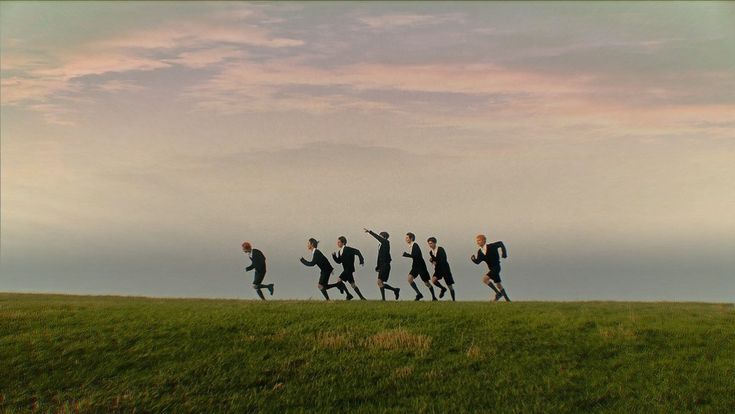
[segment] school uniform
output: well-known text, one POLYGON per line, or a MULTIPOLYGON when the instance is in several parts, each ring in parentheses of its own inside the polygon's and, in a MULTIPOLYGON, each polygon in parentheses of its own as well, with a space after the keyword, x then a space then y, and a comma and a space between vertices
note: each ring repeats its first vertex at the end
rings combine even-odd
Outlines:
POLYGON ((377 264, 375 269, 378 273, 378 279, 384 282, 387 282, 389 278, 391 267, 390 242, 386 239, 372 231, 368 231, 368 233, 378 240, 380 243, 379 251, 378 252, 377 264))
POLYGON ((411 251, 403 253, 403 257, 407 257, 412 258, 412 265, 411 269, 409 273, 415 277, 420 276, 423 282, 427 282, 431 279, 425 262, 420 249, 417 243, 413 242, 409 247, 411 251))
POLYGON ((327 257, 322 254, 318 249, 313 249, 313 256, 311 261, 308 261, 302 258, 300 259, 301 263, 310 267, 317 266, 320 268, 320 272, 319 285, 327 286, 330 277, 334 269, 327 257))
POLYGON ((361 265, 364 265, 364 258, 359 250, 345 245, 337 252, 332 254, 332 257, 335 262, 343 265, 343 270, 339 277, 344 282, 355 283, 354 275, 355 269, 355 255, 359 258, 361 265))
POLYGON ((266 259, 264 255, 260 250, 256 249, 252 249, 248 256, 251 260, 251 266, 246 267, 245 271, 255 270, 254 274, 253 283, 255 285, 260 285, 265 277, 266 271, 266 259))
POLYGON ((454 281, 448 261, 446 253, 443 247, 437 246, 436 250, 430 250, 430 260, 434 265, 435 271, 433 276, 440 280, 444 279, 447 284, 454 284, 454 281))
POLYGON ((502 252, 502 257, 507 258, 507 251, 502 241, 499 241, 487 244, 482 248, 478 249, 476 257, 473 261, 476 265, 485 262, 487 265, 489 270, 487 274, 494 283, 501 283, 501 279, 500 274, 501 270, 500 261, 501 256, 497 253, 499 248, 502 252))

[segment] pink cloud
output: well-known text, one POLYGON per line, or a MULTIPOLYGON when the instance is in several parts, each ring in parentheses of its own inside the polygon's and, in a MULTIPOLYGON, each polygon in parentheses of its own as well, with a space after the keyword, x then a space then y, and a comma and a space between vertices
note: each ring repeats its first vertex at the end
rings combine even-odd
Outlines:
POLYGON ((439 14, 435 15, 423 14, 388 14, 376 16, 368 16, 357 18, 360 22, 375 30, 401 27, 439 24, 452 21, 461 22, 464 18, 463 14, 455 13, 439 14))
POLYGON ((216 48, 207 48, 179 53, 175 59, 167 59, 167 61, 193 68, 201 68, 216 64, 229 59, 244 59, 248 54, 244 51, 231 48, 218 47, 216 48))
POLYGON ((153 59, 140 57, 129 53, 121 53, 108 52, 104 53, 91 53, 76 55, 68 58, 62 63, 28 70, 24 76, 17 76, 2 79, 2 104, 9 105, 22 105, 27 102, 33 102, 38 110, 43 110, 46 106, 40 105, 59 93, 73 91, 77 89, 70 81, 76 78, 88 75, 97 75, 114 72, 141 71, 153 70, 168 67, 169 63, 153 59))
POLYGON ((190 21, 192 22, 180 22, 153 29, 143 29, 122 35, 116 38, 99 41, 99 47, 152 49, 194 48, 225 43, 263 47, 276 48, 300 46, 304 44, 303 40, 272 36, 270 30, 253 24, 223 24, 215 22, 190 21))
POLYGON ((2 93, 0 93, 0 103, 3 105, 16 105, 26 101, 43 99, 51 93, 68 89, 69 87, 63 79, 55 78, 26 78, 16 76, 16 77, 6 78, 0 79, 0 89, 2 89, 2 93))
POLYGON ((264 63, 256 63, 245 60, 230 62, 212 79, 191 87, 183 96, 197 108, 230 114, 240 112, 299 111, 310 113, 323 113, 357 109, 366 112, 386 112, 398 115, 415 124, 467 128, 489 131, 501 130, 508 131, 526 130, 527 134, 550 135, 552 129, 560 131, 568 125, 587 124, 618 133, 648 131, 671 131, 698 123, 733 118, 734 108, 730 105, 668 105, 665 100, 678 92, 658 86, 642 89, 637 85, 605 84, 593 76, 571 76, 517 71, 486 64, 398 65, 368 64, 321 68, 305 65, 296 59, 264 63), (360 91, 392 91, 450 93, 483 96, 501 95, 505 97, 501 105, 489 103, 445 111, 440 103, 402 105, 400 101, 379 101, 368 99, 360 91), (304 85, 327 88, 318 93, 303 92, 297 96, 287 87, 304 85), (637 105, 626 97, 642 100, 637 105), (646 99, 658 99, 652 106, 646 99), (536 127, 528 126, 531 121, 536 127))
MULTIPOLYGON (((232 9, 233 13, 226 16, 209 16, 203 21, 176 22, 158 28, 133 31, 111 39, 100 40, 77 46, 72 54, 50 49, 43 58, 27 56, 21 48, 2 48, 2 70, 19 73, 11 78, 2 78, 2 105, 28 105, 29 109, 39 111, 52 110, 49 100, 63 92, 75 91, 72 80, 83 76, 136 71, 147 71, 166 68, 178 63, 195 69, 218 63, 229 58, 245 58, 245 52, 236 50, 235 46, 255 46, 273 48, 290 47, 303 45, 301 40, 272 36, 270 30, 256 25, 243 23, 242 20, 259 15, 251 10, 238 7, 232 9), (143 52, 151 49, 184 50, 174 59, 156 59, 143 52), (231 44, 231 49, 220 45, 231 44)), ((107 85, 107 91, 123 90, 113 85, 107 85)), ((131 90, 132 84, 128 81, 123 89, 131 90)), ((52 119, 58 119, 58 112, 54 112, 52 119)))
POLYGON ((534 94, 538 96, 555 96, 577 92, 586 85, 583 79, 557 79, 534 74, 509 71, 490 65, 402 65, 364 64, 322 69, 300 64, 295 60, 264 63, 255 63, 244 60, 228 63, 223 71, 213 78, 190 88, 184 96, 200 108, 227 108, 228 114, 240 107, 243 111, 264 110, 302 110, 308 112, 334 111, 352 108, 400 113, 405 111, 393 103, 370 100, 353 95, 343 95, 336 93, 318 96, 304 94, 296 99, 277 93, 285 87, 299 85, 330 87, 347 87, 357 92, 373 90, 381 91, 392 90, 415 92, 454 93, 473 95, 498 94, 534 94))
POLYGON ((144 89, 143 87, 131 81, 111 80, 100 84, 95 87, 97 89, 104 92, 113 93, 125 91, 131 92, 132 91, 140 91, 144 89))

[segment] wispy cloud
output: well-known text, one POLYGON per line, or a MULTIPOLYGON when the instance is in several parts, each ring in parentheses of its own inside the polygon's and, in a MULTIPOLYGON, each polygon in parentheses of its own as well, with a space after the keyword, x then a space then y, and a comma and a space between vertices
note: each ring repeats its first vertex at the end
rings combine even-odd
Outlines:
POLYGON ((232 47, 212 47, 185 51, 177 54, 176 58, 167 59, 167 62, 174 63, 196 69, 202 68, 223 62, 231 59, 242 60, 247 57, 247 52, 243 50, 232 47))
MULTIPOLYGON (((309 25, 294 12, 274 17, 267 7, 237 4, 219 7, 200 17, 179 18, 148 27, 133 26, 115 35, 96 39, 67 50, 51 49, 25 53, 22 39, 9 38, 3 51, 2 105, 24 106, 35 111, 55 111, 47 119, 61 119, 63 113, 54 110, 60 101, 102 90, 109 95, 125 91, 144 92, 138 83, 147 72, 189 70, 180 89, 167 91, 194 109, 224 114, 293 111, 317 114, 351 111, 363 113, 390 113, 428 124, 467 126, 488 129, 504 122, 519 122, 530 119, 561 123, 578 123, 582 120, 643 126, 681 117, 690 122, 714 122, 733 105, 724 92, 735 84, 735 79, 718 60, 713 70, 703 71, 695 67, 678 73, 650 74, 658 55, 664 56, 684 38, 665 33, 654 36, 622 36, 609 32, 585 38, 539 34, 521 26, 510 29, 503 21, 474 22, 466 13, 416 13, 394 12, 372 15, 344 14, 349 21, 357 20, 363 28, 377 31, 401 28, 410 32, 431 26, 431 39, 442 39, 442 33, 455 35, 458 27, 474 36, 455 36, 446 44, 439 42, 435 56, 422 54, 419 63, 382 54, 383 45, 368 45, 363 58, 355 58, 354 38, 344 37, 339 26, 309 25), (477 49, 471 58, 455 60, 442 57, 442 53, 465 47, 477 49), (486 35, 482 41, 498 43, 495 48, 486 49, 476 42, 478 33, 486 35), (490 51, 508 49, 503 58, 496 58, 490 51), (95 83, 81 80, 95 78, 95 83)), ((395 32, 386 34, 396 40, 402 54, 411 55, 395 32)))
MULTIPOLYGON (((4 43, 13 47, 2 48, 2 105, 23 106, 38 112, 50 111, 46 119, 60 120, 62 115, 51 101, 79 91, 79 86, 74 84, 75 80, 83 77, 156 70, 181 65, 192 68, 202 68, 232 58, 242 58, 247 54, 243 47, 276 48, 294 47, 304 44, 302 40, 274 36, 269 28, 244 21, 260 14, 248 9, 239 8, 224 16, 218 12, 197 20, 184 20, 149 29, 134 29, 111 38, 91 41, 69 50, 50 49, 30 55, 24 50, 22 40, 4 43)), ((133 81, 128 79, 123 83, 102 85, 97 88, 110 92, 133 89, 133 81)))
POLYGON ((436 14, 413 14, 405 13, 403 14, 398 13, 394 14, 388 14, 358 17, 357 20, 371 29, 378 30, 406 27, 412 27, 434 25, 442 24, 450 22, 460 22, 464 21, 464 15, 460 13, 436 14))
POLYGON ((98 90, 109 93, 114 93, 126 91, 127 92, 135 92, 144 90, 144 88, 134 82, 114 79, 96 85, 95 88, 98 90))
POLYGON ((361 64, 326 68, 319 68, 303 64, 295 59, 259 63, 245 60, 228 63, 217 75, 206 81, 188 88, 184 95, 196 108, 227 113, 267 111, 301 111, 309 113, 318 113, 353 110, 387 112, 419 117, 451 112, 460 118, 483 116, 490 110, 508 113, 519 109, 535 100, 554 97, 575 96, 589 86, 584 79, 566 79, 516 71, 509 71, 493 65, 474 65, 452 64, 420 65, 361 64), (418 94, 449 94, 442 99, 433 99, 422 105, 422 99, 431 96, 418 94), (466 96, 465 102, 471 105, 459 108, 453 96, 466 96), (503 107, 497 106, 497 100, 502 95, 503 107))
POLYGON ((116 38, 98 42, 101 47, 155 49, 193 48, 216 44, 228 44, 275 48, 300 46, 304 44, 303 40, 274 36, 268 28, 258 25, 229 22, 188 21, 170 24, 160 28, 139 30, 116 38))

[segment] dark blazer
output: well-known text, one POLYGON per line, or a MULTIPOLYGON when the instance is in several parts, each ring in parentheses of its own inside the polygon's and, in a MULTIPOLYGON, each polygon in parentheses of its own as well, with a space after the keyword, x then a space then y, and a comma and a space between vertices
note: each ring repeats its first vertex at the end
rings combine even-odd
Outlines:
POLYGON ((344 271, 351 273, 355 273, 355 266, 354 261, 356 255, 359 259, 361 265, 364 265, 364 258, 359 250, 348 246, 344 246, 342 256, 337 256, 334 252, 332 255, 334 261, 343 265, 344 271))
POLYGON ((326 257, 318 249, 314 251, 312 261, 308 261, 303 258, 300 259, 301 263, 308 266, 312 267, 316 265, 319 267, 322 272, 332 272, 334 268, 326 257))
POLYGON ((390 242, 378 234, 374 233, 373 231, 369 231, 369 234, 376 238, 380 242, 380 246, 378 254, 376 271, 377 269, 385 265, 390 264, 391 260, 390 249, 390 242))
POLYGON ((436 257, 430 249, 429 255, 430 253, 430 260, 435 266, 435 274, 445 277, 443 276, 451 275, 451 270, 448 262, 446 252, 440 245, 437 249, 437 253, 436 257))
POLYGON ((481 262, 485 262, 489 268, 500 265, 500 257, 498 253, 498 249, 501 249, 502 253, 502 258, 507 258, 507 253, 506 248, 502 241, 497 241, 497 242, 486 244, 487 255, 483 254, 482 249, 478 249, 476 257, 473 261, 476 264, 480 264, 481 262))
POLYGON ((266 259, 264 255, 260 250, 256 249, 252 249, 251 256, 252 254, 252 261, 251 265, 246 268, 245 271, 249 271, 255 269, 256 272, 260 274, 266 274, 266 259))
POLYGON ((417 275, 421 273, 421 271, 428 273, 427 267, 420 249, 417 243, 413 243, 412 251, 410 253, 406 252, 403 253, 403 257, 407 257, 412 258, 413 262, 412 261, 411 275, 417 275))

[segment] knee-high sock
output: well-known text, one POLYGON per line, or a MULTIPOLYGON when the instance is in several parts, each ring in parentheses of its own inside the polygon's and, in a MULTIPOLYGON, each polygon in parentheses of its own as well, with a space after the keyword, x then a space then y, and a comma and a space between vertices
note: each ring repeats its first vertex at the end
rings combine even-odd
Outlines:
POLYGON ((353 288, 362 301, 367 299, 362 295, 360 290, 359 289, 357 285, 353 286, 353 288))
POLYGON ((391 286, 386 283, 384 283, 383 286, 384 289, 389 289, 387 290, 395 291, 395 288, 391 286))
POLYGON ((433 299, 436 299, 435 292, 433 286, 430 285, 428 286, 433 299))
POLYGON ((437 281, 433 282, 433 285, 438 287, 442 290, 445 290, 446 289, 439 281, 438 279, 437 281))
POLYGON ((410 285, 415 291, 417 295, 422 296, 423 296, 418 289, 418 288, 415 282, 411 282, 410 285))
POLYGON ((452 285, 448 285, 448 289, 450 290, 450 294, 451 294, 452 301, 455 301, 455 291, 452 285))
POLYGON ((384 287, 380 287, 380 291, 382 300, 385 301, 385 289, 384 287))
POLYGON ((256 291, 259 297, 263 300, 265 300, 265 298, 262 292, 260 287, 259 287, 255 289, 257 290, 256 291))
POLYGON ((488 285, 496 294, 500 294, 500 291, 495 287, 493 282, 491 281, 489 281, 488 285))
POLYGON ((325 288, 325 290, 328 290, 337 287, 335 288, 339 288, 341 284, 341 282, 337 282, 339 283, 328 284, 325 288))
POLYGON ((322 289, 320 290, 323 295, 324 296, 326 300, 330 300, 327 292, 327 289, 322 289))
POLYGON ((506 301, 510 302, 511 301, 508 296, 505 289, 502 289, 500 292, 502 295, 503 296, 505 297, 506 301))
POLYGON ((255 288, 257 289, 270 288, 268 287, 273 285, 259 284, 258 284, 254 286, 256 287, 255 288))

